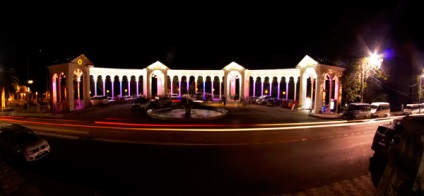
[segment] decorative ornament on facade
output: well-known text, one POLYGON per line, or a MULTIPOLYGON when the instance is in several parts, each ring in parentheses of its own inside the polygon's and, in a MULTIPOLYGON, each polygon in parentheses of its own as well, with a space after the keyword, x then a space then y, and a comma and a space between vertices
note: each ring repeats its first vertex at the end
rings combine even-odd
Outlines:
POLYGON ((225 67, 223 68, 227 71, 231 70, 235 70, 239 71, 244 70, 244 69, 245 68, 240 65, 234 62, 231 63, 225 67))
POLYGON ((314 60, 314 59, 307 55, 299 62, 299 63, 297 67, 303 68, 308 67, 314 66, 318 64, 318 62, 314 60))
POLYGON ((83 73, 80 69, 76 69, 74 72, 74 76, 75 75, 79 78, 82 74, 83 73))
POLYGON ((77 63, 79 64, 77 65, 82 65, 82 59, 78 59, 77 63))
POLYGON ((164 70, 168 69, 168 67, 157 61, 157 62, 154 63, 147 67, 148 69, 155 70, 164 70))

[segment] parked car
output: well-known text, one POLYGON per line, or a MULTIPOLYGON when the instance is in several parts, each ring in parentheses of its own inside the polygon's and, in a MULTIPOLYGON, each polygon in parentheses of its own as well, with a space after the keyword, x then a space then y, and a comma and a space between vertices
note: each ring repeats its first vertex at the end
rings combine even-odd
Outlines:
POLYGON ((266 104, 267 102, 271 97, 270 95, 264 95, 260 96, 260 97, 256 99, 256 103, 259 104, 266 104))
POLYGON ((131 109, 132 112, 135 113, 140 113, 144 114, 148 111, 147 110, 152 108, 152 105, 150 100, 144 97, 139 97, 135 99, 134 100, 131 109))
POLYGON ((248 98, 247 96, 246 103, 252 104, 255 103, 255 102, 258 97, 253 96, 249 96, 248 98))
POLYGON ((424 113, 424 104, 422 103, 417 103, 413 104, 406 104, 406 107, 403 109, 403 113, 406 115, 417 114, 424 113))
POLYGON ((31 162, 36 161, 48 155, 51 150, 50 146, 47 141, 39 136, 34 132, 30 129, 21 125, 17 124, 5 123, 0 123, 0 146, 3 153, 17 159, 18 161, 31 162))
POLYGON ((279 99, 275 98, 270 98, 266 103, 266 105, 272 107, 281 105, 280 104, 280 103, 279 99))
POLYGON ((179 99, 179 95, 174 93, 175 94, 171 94, 170 97, 172 99, 179 99))
POLYGON ((109 102, 107 96, 92 96, 90 100, 91 105, 96 106, 101 105, 105 105, 109 104, 109 102))
POLYGON ((132 103, 133 102, 135 98, 131 96, 127 95, 123 96, 123 97, 126 103, 132 103))
POLYGON ((160 108, 161 107, 167 107, 171 106, 172 101, 171 98, 163 96, 155 96, 155 98, 151 100, 152 107, 160 108))
POLYGON ((345 111, 343 112, 342 117, 342 118, 347 120, 358 119, 366 119, 371 118, 371 104, 367 103, 350 103, 345 111))
POLYGON ((108 101, 108 104, 115 104, 116 102, 117 101, 111 98, 112 97, 107 97, 108 101))
POLYGON ((392 123, 383 125, 379 125, 375 133, 371 147, 374 152, 374 156, 369 159, 369 165, 368 169, 371 175, 371 179, 374 186, 377 187, 383 175, 385 169, 388 163, 390 152, 390 150, 401 142, 400 135, 403 131, 402 121, 403 117, 393 119, 392 123))
POLYGON ((371 103, 371 116, 374 117, 389 117, 390 115, 390 103, 386 102, 375 102, 371 103))
POLYGON ((5 109, 0 109, 0 116, 13 116, 17 113, 16 112, 13 108, 3 108, 5 109))

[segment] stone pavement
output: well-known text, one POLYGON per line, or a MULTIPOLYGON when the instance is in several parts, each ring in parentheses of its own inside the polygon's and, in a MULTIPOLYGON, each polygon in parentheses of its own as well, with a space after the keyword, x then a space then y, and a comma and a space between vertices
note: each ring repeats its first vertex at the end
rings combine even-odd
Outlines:
POLYGON ((374 195, 376 190, 372 183, 370 173, 365 175, 359 176, 351 179, 347 179, 327 185, 319 187, 313 188, 308 189, 297 192, 283 194, 280 196, 319 196, 323 195, 328 196, 361 196, 374 195))
MULTIPOLYGON (((369 173, 352 179, 348 179, 344 180, 320 187, 312 188, 296 192, 290 193, 286 193, 279 195, 272 195, 275 196, 340 196, 371 196, 375 194, 375 189, 372 184, 369 173)), ((37 183, 29 181, 21 177, 13 171, 7 170, 11 176, 7 177, 2 171, 3 178, 1 179, 2 191, 0 191, 0 196, 15 195, 44 195, 37 186, 37 183)), ((85 192, 86 195, 91 195, 87 192, 85 192)))

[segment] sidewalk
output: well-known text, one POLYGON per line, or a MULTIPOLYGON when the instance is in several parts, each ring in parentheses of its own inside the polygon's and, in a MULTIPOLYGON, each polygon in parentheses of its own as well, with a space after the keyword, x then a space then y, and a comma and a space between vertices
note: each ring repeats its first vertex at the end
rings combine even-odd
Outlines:
POLYGON ((308 189, 297 192, 289 193, 282 194, 282 196, 300 196, 307 195, 328 196, 334 195, 341 196, 365 196, 370 195, 368 196, 374 195, 376 190, 372 183, 370 174, 364 174, 366 175, 359 176, 351 179, 347 179, 327 185, 319 187, 313 188, 308 189))
MULTIPOLYGON (((303 190, 297 192, 278 194, 273 196, 305 196, 309 195, 318 196, 330 196, 334 195, 341 196, 370 196, 374 195, 376 190, 372 184, 370 174, 366 174, 351 179, 347 179, 343 180, 330 184, 319 187, 312 188, 303 190)), ((41 189, 38 186, 40 185, 34 180, 29 180, 25 179, 21 176, 15 174, 15 182, 10 181, 2 186, 9 187, 2 192, 4 193, 0 192, 0 195, 44 195, 41 189)), ((82 191, 86 194, 88 193, 84 190, 79 190, 82 191)))
POLYGON ((333 119, 342 119, 342 115, 341 113, 339 114, 332 112, 330 113, 309 113, 309 116, 312 116, 320 118, 333 119))

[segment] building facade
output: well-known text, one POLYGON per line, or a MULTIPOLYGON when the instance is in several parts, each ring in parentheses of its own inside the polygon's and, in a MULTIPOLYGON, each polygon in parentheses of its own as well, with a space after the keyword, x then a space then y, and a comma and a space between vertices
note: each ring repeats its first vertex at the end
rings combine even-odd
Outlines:
POLYGON ((321 112, 322 106, 329 106, 333 112, 337 112, 337 105, 341 103, 341 80, 344 68, 325 64, 306 55, 293 69, 273 69, 249 70, 233 61, 220 70, 185 70, 171 69, 158 61, 144 68, 136 69, 101 68, 96 66, 83 54, 69 62, 55 65, 49 66, 49 77, 51 81, 51 98, 52 112, 71 111, 85 108, 89 105, 91 96, 99 95, 108 96, 112 98, 119 96, 138 96, 142 95, 151 98, 157 95, 162 96, 192 94, 200 93, 204 95, 209 94, 216 99, 221 99, 223 95, 228 99, 246 99, 250 97, 257 97, 263 95, 270 95, 276 98, 297 101, 301 109, 309 109, 313 112, 317 113, 321 112))

